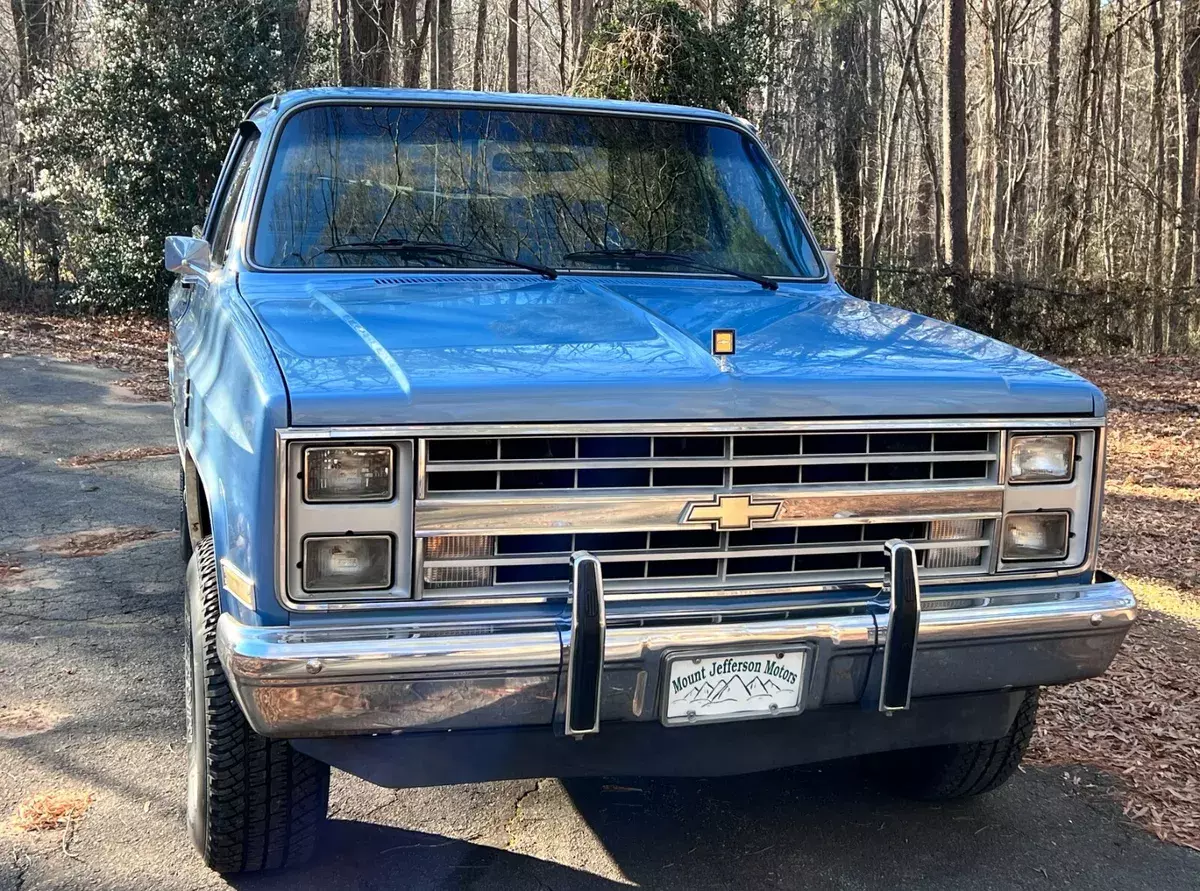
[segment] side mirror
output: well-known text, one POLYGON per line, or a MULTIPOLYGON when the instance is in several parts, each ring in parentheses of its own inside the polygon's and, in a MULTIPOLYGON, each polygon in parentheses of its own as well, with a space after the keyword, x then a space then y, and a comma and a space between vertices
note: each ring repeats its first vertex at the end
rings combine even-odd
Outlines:
POLYGON ((205 274, 212 268, 211 246, 204 239, 186 236, 168 236, 165 241, 164 250, 164 265, 168 271, 187 274, 205 274))
POLYGON ((832 278, 836 281, 837 275, 838 255, 836 249, 822 249, 823 256, 832 278))

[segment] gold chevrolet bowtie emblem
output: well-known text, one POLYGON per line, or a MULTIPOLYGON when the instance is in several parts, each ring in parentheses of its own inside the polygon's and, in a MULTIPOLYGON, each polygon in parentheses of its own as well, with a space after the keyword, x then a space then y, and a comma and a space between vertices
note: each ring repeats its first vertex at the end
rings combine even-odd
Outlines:
POLYGON ((774 520, 778 515, 781 505, 779 501, 755 502, 747 495, 720 495, 712 502, 690 502, 685 508, 681 519, 682 523, 709 523, 717 531, 736 530, 743 530, 751 528, 756 520, 774 520))

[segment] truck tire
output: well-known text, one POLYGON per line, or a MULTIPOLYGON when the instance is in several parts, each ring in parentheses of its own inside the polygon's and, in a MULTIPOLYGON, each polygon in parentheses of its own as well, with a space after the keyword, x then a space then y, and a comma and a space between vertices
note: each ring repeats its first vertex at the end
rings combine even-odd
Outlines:
POLYGON ((993 791, 1005 783, 1016 771, 1031 739, 1035 725, 1039 694, 1037 688, 1027 691, 1007 735, 998 740, 910 749, 871 756, 868 762, 870 771, 880 783, 891 791, 904 797, 925 801, 944 801, 969 797, 993 791))
POLYGON ((199 544, 187 567, 188 588, 185 605, 188 628, 185 669, 188 702, 187 721, 188 780, 187 821, 190 837, 208 866, 224 875, 300 865, 310 857, 327 813, 330 767, 294 750, 288 741, 265 738, 253 732, 234 698, 216 652, 216 626, 220 613, 215 554, 211 536, 199 544))
POLYGON ((186 480, 185 473, 181 469, 179 480, 179 526, 180 540, 179 544, 181 557, 186 566, 193 553, 186 499, 186 480))

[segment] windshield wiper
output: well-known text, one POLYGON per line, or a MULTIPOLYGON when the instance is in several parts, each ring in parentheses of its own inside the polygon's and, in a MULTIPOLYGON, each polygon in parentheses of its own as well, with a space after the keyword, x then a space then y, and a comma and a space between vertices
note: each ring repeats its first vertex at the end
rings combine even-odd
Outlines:
POLYGON ((746 271, 733 269, 709 263, 681 254, 653 250, 631 249, 595 249, 571 252, 562 257, 564 261, 597 262, 632 260, 641 260, 653 263, 670 263, 724 274, 754 282, 769 290, 778 290, 778 283, 771 278, 746 271))
POLYGON ((553 268, 539 264, 474 250, 468 247, 454 243, 390 238, 381 240, 348 242, 332 245, 319 252, 314 257, 326 253, 362 253, 383 252, 414 256, 436 256, 450 254, 483 262, 488 262, 525 269, 551 279, 556 279, 558 274, 553 268))

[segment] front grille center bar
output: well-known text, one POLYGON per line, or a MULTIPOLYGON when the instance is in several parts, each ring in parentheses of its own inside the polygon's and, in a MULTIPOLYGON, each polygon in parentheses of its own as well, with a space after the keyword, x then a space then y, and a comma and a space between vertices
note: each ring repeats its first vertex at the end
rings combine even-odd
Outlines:
MULTIPOLYGON (((635 490, 615 490, 601 495, 574 491, 563 493, 483 493, 466 496, 434 496, 416 501, 414 508, 415 532, 421 538, 444 534, 469 535, 623 531, 633 529, 648 531, 680 529, 680 517, 694 500, 705 497, 703 493, 649 494, 635 490)), ((914 520, 949 517, 991 519, 1001 515, 1005 487, 993 484, 934 486, 927 484, 919 486, 897 486, 865 491, 846 488, 804 492, 777 490, 755 492, 760 501, 779 501, 780 508, 772 520, 754 522, 755 528, 827 522, 914 520)))

